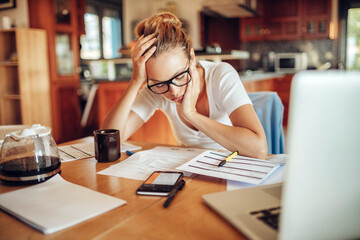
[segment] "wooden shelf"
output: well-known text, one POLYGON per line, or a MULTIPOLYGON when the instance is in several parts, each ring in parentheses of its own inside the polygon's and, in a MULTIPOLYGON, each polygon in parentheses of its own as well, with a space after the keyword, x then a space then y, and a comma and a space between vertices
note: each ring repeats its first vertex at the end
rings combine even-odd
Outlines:
POLYGON ((13 94, 9 94, 11 95, 3 95, 2 97, 3 99, 14 100, 20 100, 21 98, 21 96, 19 95, 13 94))
POLYGON ((37 124, 41 124, 52 128, 50 84, 48 65, 47 40, 46 31, 40 29, 18 28, 0 32, 0 125, 27 124, 25 125, 37 124), (16 52, 18 61, 7 61, 16 52), (41 114, 39 114, 39 109, 42 109, 41 114))
POLYGON ((11 67, 16 66, 14 67, 18 66, 18 62, 0 62, 0 66, 9 67, 11 67))

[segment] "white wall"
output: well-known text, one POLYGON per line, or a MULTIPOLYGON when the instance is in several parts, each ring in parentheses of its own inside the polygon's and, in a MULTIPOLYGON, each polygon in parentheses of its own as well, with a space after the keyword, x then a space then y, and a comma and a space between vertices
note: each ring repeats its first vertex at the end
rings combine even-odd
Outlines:
MULTIPOLYGON (((124 40, 125 44, 129 44, 132 39, 134 29, 132 27, 132 22, 137 20, 141 20, 146 18, 156 13, 161 9, 165 8, 169 0, 123 0, 123 12, 124 40)), ((204 0, 171 0, 171 2, 177 3, 177 7, 178 17, 187 21, 189 25, 189 34, 191 38, 194 48, 197 49, 202 48, 201 44, 200 33, 200 16, 201 4, 204 0)))
POLYGON ((21 27, 25 28, 29 27, 29 23, 28 6, 28 1, 26 0, 16 0, 16 8, 14 8, 3 10, 0 11, 0 26, 1 30, 3 28, 2 21, 2 17, 7 16, 11 18, 16 27, 21 27))

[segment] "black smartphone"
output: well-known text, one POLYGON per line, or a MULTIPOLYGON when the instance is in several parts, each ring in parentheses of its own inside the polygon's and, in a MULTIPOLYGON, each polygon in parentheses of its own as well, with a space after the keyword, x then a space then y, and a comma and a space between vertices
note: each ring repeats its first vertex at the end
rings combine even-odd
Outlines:
POLYGON ((178 181, 180 181, 183 175, 183 173, 181 172, 165 171, 154 171, 135 192, 139 195, 144 195, 163 196, 167 196, 174 187, 178 181))

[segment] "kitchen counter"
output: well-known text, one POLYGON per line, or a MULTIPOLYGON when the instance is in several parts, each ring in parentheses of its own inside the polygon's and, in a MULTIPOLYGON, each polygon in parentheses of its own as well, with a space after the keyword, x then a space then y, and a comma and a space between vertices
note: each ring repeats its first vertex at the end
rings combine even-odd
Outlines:
POLYGON ((217 54, 202 53, 198 53, 195 55, 197 60, 205 60, 217 62, 220 62, 224 60, 240 60, 249 59, 250 55, 248 51, 236 50, 231 50, 233 51, 224 52, 217 54))
POLYGON ((256 71, 252 72, 240 72, 239 74, 240 78, 243 82, 258 81, 274 78, 280 78, 285 76, 287 74, 280 72, 259 72, 256 71))

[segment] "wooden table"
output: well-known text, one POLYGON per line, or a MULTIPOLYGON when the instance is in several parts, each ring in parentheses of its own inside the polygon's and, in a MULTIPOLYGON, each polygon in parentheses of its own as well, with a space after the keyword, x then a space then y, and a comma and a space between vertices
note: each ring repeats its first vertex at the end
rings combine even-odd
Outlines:
MULTIPOLYGON (((213 211, 202 201, 201 196, 207 193, 222 191, 226 191, 226 181, 221 179, 213 178, 194 174, 190 177, 185 177, 186 185, 177 195, 167 209, 163 208, 165 197, 142 196, 136 195, 135 191, 141 185, 142 181, 97 174, 95 173, 128 158, 126 154, 122 154, 120 159, 111 163, 97 163, 96 158, 90 158, 62 163, 62 169, 61 176, 68 181, 127 201, 127 204, 78 224, 49 235, 44 235, 4 212, 0 211, 0 239, 127 239, 244 239, 244 236, 213 211)), ((0 194, 22 188, 0 184, 0 194)), ((130 142, 136 145, 142 146, 142 150, 153 148, 157 144, 134 142, 130 142)), ((71 144, 94 140, 92 137, 66 143, 71 144)))

